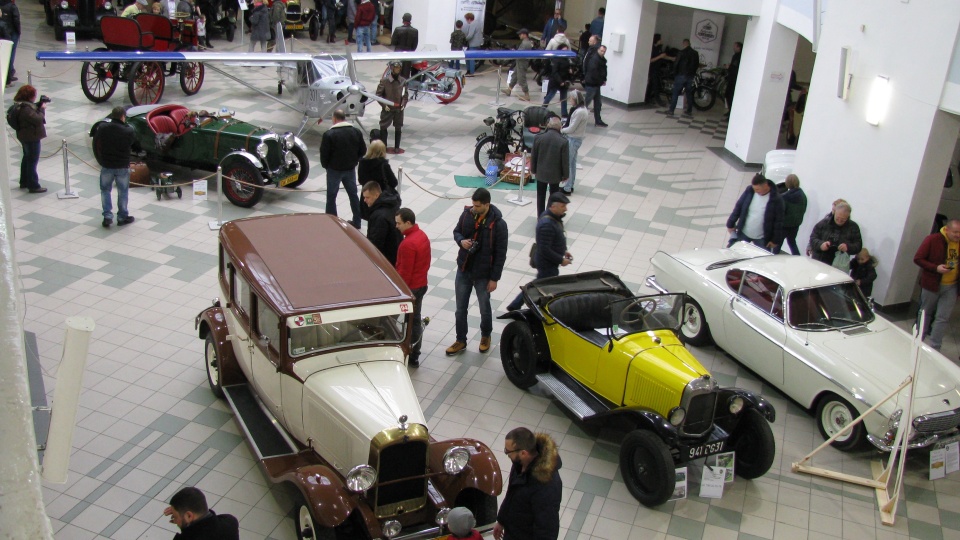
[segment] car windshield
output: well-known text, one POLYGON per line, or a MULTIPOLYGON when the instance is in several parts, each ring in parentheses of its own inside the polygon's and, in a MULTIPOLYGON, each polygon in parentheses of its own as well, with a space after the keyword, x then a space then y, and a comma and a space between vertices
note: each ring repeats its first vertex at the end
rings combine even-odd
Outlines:
POLYGON ((348 345, 372 343, 388 343, 397 344, 403 341, 406 334, 406 318, 403 313, 313 325, 308 325, 290 328, 288 334, 290 356, 295 357, 307 355, 321 350, 348 345))
POLYGON ((793 328, 808 330, 826 330, 866 324, 874 320, 874 315, 867 301, 854 282, 838 284, 790 292, 788 305, 789 323, 793 328))
POLYGON ((610 303, 610 314, 612 318, 612 327, 614 334, 617 338, 633 333, 668 329, 672 331, 677 331, 680 325, 681 315, 685 294, 665 294, 630 298, 610 303))

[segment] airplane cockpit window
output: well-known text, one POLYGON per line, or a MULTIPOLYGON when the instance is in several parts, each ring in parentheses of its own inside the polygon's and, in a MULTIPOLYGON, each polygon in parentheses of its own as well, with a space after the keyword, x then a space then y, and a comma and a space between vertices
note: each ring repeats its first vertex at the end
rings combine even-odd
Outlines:
POLYGON ((311 82, 318 78, 324 78, 332 76, 346 76, 348 72, 348 64, 345 58, 332 57, 316 58, 312 63, 315 72, 312 74, 314 78, 311 82))

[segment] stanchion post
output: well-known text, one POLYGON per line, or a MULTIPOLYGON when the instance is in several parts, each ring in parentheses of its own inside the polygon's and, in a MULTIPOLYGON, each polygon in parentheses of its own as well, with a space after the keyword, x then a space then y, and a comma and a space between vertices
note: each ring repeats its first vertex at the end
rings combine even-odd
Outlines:
POLYGON ((62 139, 61 153, 63 154, 64 185, 64 190, 57 193, 58 199, 75 199, 80 196, 71 190, 68 161, 68 151, 66 139, 62 139))
POLYGON ((527 168, 526 164, 527 156, 526 150, 525 149, 521 155, 522 162, 521 164, 518 194, 515 199, 506 199, 510 202, 519 206, 524 206, 531 203, 533 201, 524 200, 523 193, 525 186, 525 179, 527 175, 527 168))
POLYGON ((495 100, 488 103, 499 107, 501 104, 499 100, 499 96, 501 95, 502 68, 502 65, 498 65, 497 69, 498 71, 498 80, 495 100))
POLYGON ((27 84, 31 85, 32 86, 33 85, 32 78, 32 71, 30 70, 28 70, 27 75, 27 84))
POLYGON ((398 184, 397 189, 399 195, 401 192, 401 188, 403 184, 403 167, 401 166, 402 167, 398 167, 398 184))
MULTIPOLYGON (((218 165, 216 177, 217 189, 217 203, 218 213, 216 221, 210 221, 208 224, 210 230, 219 230, 222 225, 222 193, 223 189, 222 178, 222 167, 218 165)), ((209 192, 209 185, 208 187, 208 194, 209 192)))

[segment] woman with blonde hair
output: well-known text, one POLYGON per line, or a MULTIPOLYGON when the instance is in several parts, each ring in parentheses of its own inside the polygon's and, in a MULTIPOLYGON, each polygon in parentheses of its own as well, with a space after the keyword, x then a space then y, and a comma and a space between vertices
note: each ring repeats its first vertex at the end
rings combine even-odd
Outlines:
POLYGON ((357 178, 359 185, 363 185, 369 181, 374 181, 379 184, 382 192, 386 192, 397 193, 398 180, 391 168, 388 159, 386 159, 386 148, 383 140, 373 140, 368 147, 365 155, 359 162, 357 170, 357 178))

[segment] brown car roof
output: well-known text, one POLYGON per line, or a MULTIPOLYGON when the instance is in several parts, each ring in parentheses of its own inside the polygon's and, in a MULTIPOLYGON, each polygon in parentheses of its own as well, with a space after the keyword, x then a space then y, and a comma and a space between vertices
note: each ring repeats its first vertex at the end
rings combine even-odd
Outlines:
POLYGON ((220 232, 220 242, 251 286, 276 306, 283 316, 305 310, 309 311, 351 306, 412 300, 412 294, 389 262, 360 232, 347 222, 329 214, 289 214, 233 220, 223 225, 220 232))

